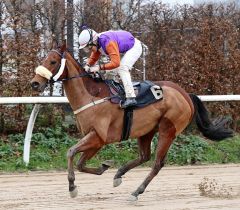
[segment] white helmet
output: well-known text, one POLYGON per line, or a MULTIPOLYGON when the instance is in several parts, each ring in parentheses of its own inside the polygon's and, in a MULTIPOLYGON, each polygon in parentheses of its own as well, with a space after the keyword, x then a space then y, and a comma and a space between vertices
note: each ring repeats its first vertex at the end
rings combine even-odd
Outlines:
POLYGON ((95 41, 97 40, 97 36, 98 34, 97 32, 93 30, 88 28, 89 29, 85 29, 80 33, 79 38, 79 45, 80 45, 79 49, 83 49, 85 47, 89 44, 91 44, 95 41))

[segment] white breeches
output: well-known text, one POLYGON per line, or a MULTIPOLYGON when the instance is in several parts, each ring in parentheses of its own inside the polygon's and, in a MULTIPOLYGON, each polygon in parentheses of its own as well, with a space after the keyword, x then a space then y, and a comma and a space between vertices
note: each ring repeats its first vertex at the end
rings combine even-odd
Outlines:
POLYGON ((120 65, 120 66, 117 71, 117 72, 119 75, 121 79, 125 90, 126 96, 126 98, 136 97, 132 83, 131 76, 129 70, 127 66, 120 65))
POLYGON ((135 37, 135 43, 133 47, 128 51, 125 53, 121 60, 120 65, 118 68, 112 70, 118 73, 121 79, 122 80, 126 95, 126 98, 136 97, 132 83, 131 76, 129 71, 131 70, 133 66, 142 54, 142 46, 141 42, 137 39, 135 37))
POLYGON ((142 46, 141 42, 137 39, 135 37, 135 43, 133 47, 125 53, 121 60, 121 65, 126 66, 131 70, 131 69, 136 62, 138 60, 142 53, 142 46))

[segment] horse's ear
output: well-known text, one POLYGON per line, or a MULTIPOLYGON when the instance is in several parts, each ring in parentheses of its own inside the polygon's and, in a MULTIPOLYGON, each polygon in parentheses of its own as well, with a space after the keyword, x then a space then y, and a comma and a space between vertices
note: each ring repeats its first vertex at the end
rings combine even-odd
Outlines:
POLYGON ((61 47, 61 52, 65 52, 67 47, 66 43, 66 39, 62 41, 64 42, 63 43, 61 47))
POLYGON ((55 38, 54 40, 53 38, 52 43, 51 49, 56 49, 58 46, 57 40, 55 38))

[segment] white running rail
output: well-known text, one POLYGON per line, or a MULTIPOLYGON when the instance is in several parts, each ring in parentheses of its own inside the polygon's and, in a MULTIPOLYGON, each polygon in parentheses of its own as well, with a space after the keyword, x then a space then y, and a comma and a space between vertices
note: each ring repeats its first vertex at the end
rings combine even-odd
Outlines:
MULTIPOLYGON (((24 143, 24 152, 23 159, 26 165, 28 165, 29 161, 30 153, 30 148, 32 133, 35 121, 38 114, 40 108, 40 104, 44 104, 55 103, 53 104, 62 103, 69 103, 67 97, 57 97, 51 96, 53 97, 0 97, 0 104, 4 105, 13 104, 35 104, 29 119, 26 132, 24 143)), ((240 101, 240 95, 199 95, 200 99, 203 101, 213 102, 228 101, 240 101)))
MULTIPOLYGON (((59 96, 60 97, 53 96, 51 97, 0 97, 0 104, 38 104, 53 103, 57 104, 58 103, 69 103, 67 97, 63 97, 59 96)), ((207 101, 211 102, 218 101, 240 101, 240 95, 199 95, 202 101, 207 101)))

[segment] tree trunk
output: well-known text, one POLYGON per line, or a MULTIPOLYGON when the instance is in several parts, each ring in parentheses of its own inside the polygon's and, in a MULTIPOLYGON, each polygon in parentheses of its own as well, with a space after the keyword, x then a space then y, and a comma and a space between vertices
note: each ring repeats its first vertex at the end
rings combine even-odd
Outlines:
MULTIPOLYGON (((3 69, 3 54, 2 52, 3 42, 1 30, 0 31, 0 96, 2 95, 2 91, 1 87, 3 87, 2 73, 3 69)), ((0 132, 1 134, 4 130, 4 114, 1 110, 0 108, 0 132)), ((4 3, 0 2, 0 29, 2 25, 2 13, 3 7, 2 9, 3 4, 4 3)))
POLYGON ((73 32, 73 0, 67 0, 67 16, 66 14, 67 20, 67 45, 70 52, 73 53, 73 45, 74 41, 73 38, 74 40, 73 34, 74 30, 73 32))

